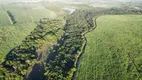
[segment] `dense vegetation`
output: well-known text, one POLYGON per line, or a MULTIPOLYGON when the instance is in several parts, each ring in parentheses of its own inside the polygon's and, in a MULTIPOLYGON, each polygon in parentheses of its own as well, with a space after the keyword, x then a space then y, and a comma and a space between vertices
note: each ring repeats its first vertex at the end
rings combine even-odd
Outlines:
POLYGON ((82 57, 79 68, 78 70, 76 79, 79 80, 124 80, 141 80, 142 78, 142 71, 141 73, 142 67, 141 68, 142 61, 142 49, 141 51, 142 43, 142 38, 141 40, 142 32, 141 33, 142 26, 141 20, 142 22, 142 16, 140 15, 109 15, 105 16, 102 16, 98 18, 96 22, 98 24, 97 25, 96 29, 92 32, 88 33, 86 36, 88 41, 87 46, 85 52, 82 57))
POLYGON ((2 61, 4 56, 13 48, 17 46, 16 45, 20 44, 24 38, 37 26, 33 23, 28 23, 26 24, 13 25, 5 26, 0 27, 0 64, 1 62, 2 61))
POLYGON ((54 51, 49 54, 53 54, 56 55, 51 58, 52 57, 49 57, 50 59, 47 58, 47 61, 45 71, 46 71, 45 74, 46 79, 53 80, 60 80, 58 79, 65 80, 71 80, 73 76, 73 74, 76 70, 76 62, 78 58, 77 56, 82 52, 82 47, 85 41, 83 34, 94 26, 92 18, 90 16, 92 15, 86 16, 90 13, 86 11, 76 11, 76 12, 69 16, 69 17, 66 22, 65 28, 64 29, 65 33, 59 41, 58 45, 56 45, 56 48, 51 51, 54 51))
POLYGON ((44 59, 47 54, 46 53, 47 50, 42 50, 43 47, 42 46, 46 47, 46 49, 55 43, 60 36, 62 34, 60 29, 63 25, 62 26, 62 21, 58 20, 52 20, 46 19, 42 19, 38 25, 31 33, 31 34, 26 37, 25 40, 21 41, 23 42, 15 48, 10 51, 6 56, 5 60, 2 64, 1 72, 4 76, 4 79, 9 79, 13 78, 17 79, 16 78, 20 79, 26 76, 27 74, 27 72, 30 66, 32 66, 40 60, 44 59), (41 50, 40 51, 40 52, 37 51, 41 50), (42 55, 44 56, 39 56, 42 55), (44 46, 45 45, 47 46, 44 46))

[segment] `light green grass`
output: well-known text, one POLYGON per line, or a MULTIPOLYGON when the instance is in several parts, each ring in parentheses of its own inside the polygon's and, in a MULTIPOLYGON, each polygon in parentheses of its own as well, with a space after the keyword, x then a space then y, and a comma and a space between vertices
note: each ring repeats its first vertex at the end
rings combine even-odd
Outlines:
POLYGON ((25 10, 23 5, 21 4, 17 5, 19 4, 12 4, 8 5, 4 5, 4 7, 6 11, 10 11, 14 17, 16 22, 21 24, 22 23, 26 23, 31 22, 31 18, 30 17, 25 10))
POLYGON ((43 18, 56 18, 57 16, 55 13, 50 10, 46 9, 42 4, 28 4, 30 5, 25 5, 25 7, 26 7, 29 14, 33 19, 34 22, 36 22, 43 18))
POLYGON ((80 64, 79 69, 77 72, 76 80, 139 80, 137 79, 141 80, 142 78, 142 16, 140 15, 105 15, 107 16, 102 16, 97 19, 97 28, 93 31, 86 35, 88 42, 85 53, 83 54, 82 59, 80 64))
MULTIPOLYGON (((10 22, 8 16, 7 16, 5 11, 4 11, 2 7, 0 7, 0 26, 10 25, 10 22)), ((1 6, 1 5, 0 4, 0 6, 1 6)))
POLYGON ((55 18, 56 16, 57 15, 53 12, 45 8, 44 7, 43 5, 39 4, 12 4, 6 5, 5 3, 4 7, 5 9, 10 11, 13 15, 16 21, 16 22, 22 24, 20 23, 24 23, 33 22, 31 21, 36 22, 43 18, 55 18))

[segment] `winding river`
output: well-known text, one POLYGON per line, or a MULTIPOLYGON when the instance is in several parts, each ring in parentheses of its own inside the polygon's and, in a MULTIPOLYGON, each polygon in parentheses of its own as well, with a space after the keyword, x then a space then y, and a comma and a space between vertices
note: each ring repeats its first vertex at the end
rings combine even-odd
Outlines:
POLYGON ((76 80, 76 77, 77 73, 81 60, 82 56, 85 52, 85 51, 87 44, 87 39, 85 35, 90 32, 91 32, 96 29, 97 25, 96 22, 97 16, 94 20, 94 27, 90 30, 84 33, 83 32, 83 36, 85 40, 85 44, 83 45, 82 52, 81 52, 79 57, 78 58, 76 65, 76 70, 73 75, 72 80, 76 80))

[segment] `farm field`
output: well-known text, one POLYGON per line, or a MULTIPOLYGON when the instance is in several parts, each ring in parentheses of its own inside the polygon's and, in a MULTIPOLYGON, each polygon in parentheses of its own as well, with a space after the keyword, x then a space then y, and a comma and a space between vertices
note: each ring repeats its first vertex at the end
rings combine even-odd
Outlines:
POLYGON ((6 5, 2 6, 4 7, 6 11, 10 11, 12 15, 13 15, 16 22, 20 24, 22 23, 26 23, 31 22, 31 20, 30 16, 29 16, 24 8, 25 7, 21 4, 17 5, 19 4, 14 5, 16 4, 11 4, 10 5, 6 5))
POLYGON ((97 25, 96 29, 86 35, 88 42, 86 47, 85 52, 82 57, 81 60, 77 73, 76 80, 141 80, 142 78, 142 72, 141 74, 142 66, 142 41, 142 31, 141 33, 142 27, 142 16, 140 15, 107 15, 99 17, 98 17, 96 21, 97 25))
POLYGON ((25 5, 25 7, 28 13, 32 18, 34 22, 36 22, 43 18, 56 18, 57 16, 55 13, 50 10, 45 8, 42 4, 28 4, 30 5, 25 5), (38 6, 37 7, 37 5, 38 5, 38 6))
POLYGON ((10 22, 8 16, 7 16, 5 11, 4 11, 2 7, 0 7, 0 26, 10 25, 10 22))
POLYGON ((10 11, 13 15, 17 23, 25 23, 32 22, 36 22, 43 18, 55 18, 56 16, 56 14, 49 10, 45 8, 44 7, 43 5, 39 4, 15 4, 17 5, 13 4, 9 4, 11 5, 4 5, 4 9, 5 7, 6 11, 10 11))

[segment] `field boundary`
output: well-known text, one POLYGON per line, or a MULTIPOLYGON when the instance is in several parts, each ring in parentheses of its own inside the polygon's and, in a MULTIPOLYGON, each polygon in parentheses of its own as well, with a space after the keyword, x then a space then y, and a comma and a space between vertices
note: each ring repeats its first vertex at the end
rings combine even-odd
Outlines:
POLYGON ((26 9, 25 10, 27 14, 28 14, 31 19, 32 24, 34 21, 32 17, 26 9))
POLYGON ((6 15, 9 20, 10 24, 14 25, 13 24, 13 22, 7 12, 3 6, 2 4, 2 9, 3 9, 6 15))
MULTIPOLYGON (((23 7, 25 11, 29 16, 31 20, 32 24, 34 22, 33 18, 30 13, 29 13, 25 7, 24 7, 23 7)), ((24 6, 24 4, 22 5, 24 6)))

